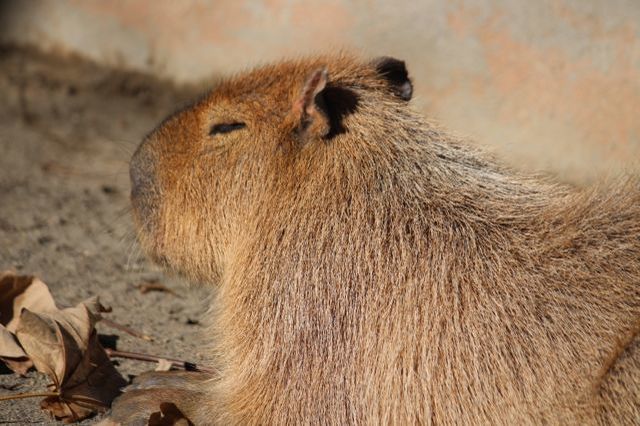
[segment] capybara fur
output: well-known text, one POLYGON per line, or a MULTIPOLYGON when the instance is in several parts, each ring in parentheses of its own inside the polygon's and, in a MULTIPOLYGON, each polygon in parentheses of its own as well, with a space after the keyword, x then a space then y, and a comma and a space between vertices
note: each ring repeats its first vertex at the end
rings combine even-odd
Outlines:
MULTIPOLYGON (((169 117, 143 141, 131 161, 132 199, 140 242, 153 259, 167 268, 216 289, 205 343, 218 374, 198 387, 197 399, 183 405, 194 424, 435 424, 629 424, 640 422, 640 182, 631 176, 583 191, 510 170, 476 148, 421 117, 410 105, 412 86, 403 61, 385 57, 367 61, 344 53, 276 63, 226 80, 193 105, 169 117)), ((186 394, 177 387, 171 394, 179 407, 186 394)))

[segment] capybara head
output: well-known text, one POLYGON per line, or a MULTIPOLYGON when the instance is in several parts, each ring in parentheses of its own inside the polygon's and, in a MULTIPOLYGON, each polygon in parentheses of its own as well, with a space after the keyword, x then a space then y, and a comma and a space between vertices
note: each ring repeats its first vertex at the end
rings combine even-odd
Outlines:
POLYGON ((412 87, 404 62, 386 57, 365 61, 343 55, 285 62, 260 68, 223 82, 192 106, 170 116, 145 138, 133 156, 130 168, 134 217, 142 244, 154 260, 191 278, 210 281, 218 277, 238 235, 250 231, 251 216, 262 210, 274 207, 268 203, 285 187, 300 184, 313 178, 309 175, 322 168, 338 169, 365 150, 375 148, 371 142, 403 129, 399 125, 412 93, 412 87), (392 111, 395 120, 388 120, 388 111, 392 111))

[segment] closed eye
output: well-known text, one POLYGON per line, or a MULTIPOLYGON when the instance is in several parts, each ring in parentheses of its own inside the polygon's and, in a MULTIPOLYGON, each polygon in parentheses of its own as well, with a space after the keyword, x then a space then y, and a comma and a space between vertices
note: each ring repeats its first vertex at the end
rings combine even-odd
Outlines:
POLYGON ((246 127, 246 124, 241 122, 237 122, 233 123, 225 123, 213 125, 210 130, 209 135, 223 134, 232 132, 233 131, 241 129, 246 127))

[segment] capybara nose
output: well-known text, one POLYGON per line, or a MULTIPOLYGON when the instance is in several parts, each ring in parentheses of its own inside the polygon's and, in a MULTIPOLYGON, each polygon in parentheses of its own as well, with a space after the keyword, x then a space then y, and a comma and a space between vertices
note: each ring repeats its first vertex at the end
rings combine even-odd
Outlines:
POLYGON ((141 143, 135 152, 130 163, 131 199, 136 215, 140 218, 147 218, 152 213, 156 191, 155 184, 155 157, 150 146, 150 141, 147 140, 141 143))

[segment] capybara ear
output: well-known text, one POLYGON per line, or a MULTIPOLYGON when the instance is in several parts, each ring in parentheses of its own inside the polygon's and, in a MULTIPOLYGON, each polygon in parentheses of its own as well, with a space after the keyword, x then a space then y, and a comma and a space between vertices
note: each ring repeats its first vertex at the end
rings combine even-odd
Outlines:
POLYGON ((295 100, 293 106, 293 111, 294 119, 297 123, 297 132, 301 135, 315 135, 323 137, 328 133, 330 129, 329 118, 326 111, 326 104, 322 94, 328 83, 328 74, 326 68, 322 67, 315 70, 307 77, 301 93, 295 100))
POLYGON ((313 71, 307 78, 301 93, 294 102, 292 110, 292 116, 296 123, 295 126, 299 145, 304 146, 309 140, 318 139, 328 140, 347 131, 343 122, 345 117, 355 112, 358 104, 358 96, 352 90, 329 82, 326 68, 320 68, 313 71))
POLYGON ((394 94, 403 100, 408 101, 411 99, 413 91, 413 86, 408 74, 405 64, 405 62, 394 58, 384 56, 386 57, 380 57, 374 60, 373 63, 378 74, 386 80, 394 94))
POLYGON ((325 67, 314 70, 308 77, 302 91, 301 95, 297 101, 304 117, 308 117, 315 118, 313 117, 320 112, 316 101, 321 101, 321 93, 326 87, 328 79, 328 73, 325 67))

